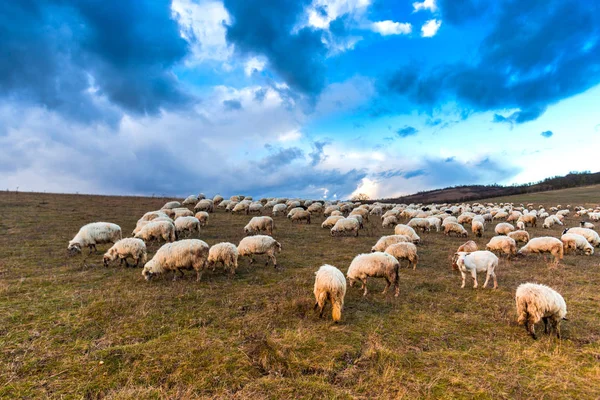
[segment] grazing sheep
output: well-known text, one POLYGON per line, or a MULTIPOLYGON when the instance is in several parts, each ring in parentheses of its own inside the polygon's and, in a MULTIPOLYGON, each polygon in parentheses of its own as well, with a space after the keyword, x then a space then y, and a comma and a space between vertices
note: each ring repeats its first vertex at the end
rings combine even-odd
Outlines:
POLYGON ((326 218, 326 219, 321 225, 322 229, 323 228, 331 229, 337 222, 339 220, 345 218, 342 216, 330 216, 326 218))
POLYGON ((185 239, 183 240, 163 245, 149 262, 145 264, 142 274, 146 280, 150 280, 156 275, 170 271, 174 271, 173 280, 176 280, 178 271, 183 278, 183 270, 195 269, 197 275, 196 280, 200 281, 202 275, 202 271, 205 266, 209 251, 209 246, 204 241, 196 239, 185 239))
POLYGON ((178 218, 174 221, 175 229, 177 237, 182 237, 184 233, 194 234, 195 232, 200 233, 200 223, 198 219, 192 216, 187 216, 178 218))
POLYGON ((224 201, 224 200, 223 196, 219 195, 215 195, 212 200, 213 200, 213 204, 216 206, 220 205, 220 203, 224 201))
POLYGON ((331 212, 330 216, 344 216, 342 212, 338 210, 335 210, 331 212))
POLYGON ((247 256, 251 258, 250 264, 254 263, 253 255, 267 254, 268 258, 266 264, 267 266, 270 259, 276 269, 277 267, 277 262, 275 254, 281 251, 281 244, 271 237, 264 235, 257 235, 255 236, 248 236, 241 240, 237 248, 238 250, 239 257, 243 257, 247 256))
POLYGON ((412 241, 412 242, 416 244, 420 242, 420 238, 416 233, 412 227, 402 224, 398 224, 394 229, 394 234, 397 235, 406 235, 410 237, 412 241))
POLYGON ((551 215, 544 219, 543 228, 548 229, 555 224, 562 225, 564 225, 563 224, 556 215, 551 215))
POLYGON ((538 321, 543 320, 545 333, 549 333, 548 321, 553 326, 559 339, 561 338, 560 329, 560 323, 566 316, 567 312, 565 300, 560 294, 548 286, 532 283, 521 284, 517 289, 515 298, 519 324, 524 326, 533 339, 537 339, 534 326, 538 321))
POLYGON ((249 205, 251 204, 245 201, 241 201, 234 206, 231 211, 233 215, 234 214, 243 213, 247 215, 249 212, 249 205))
POLYGON ((194 213, 188 209, 186 208, 176 208, 171 210, 174 212, 173 219, 175 220, 181 217, 192 216, 193 218, 194 214, 194 213))
POLYGON ((515 240, 515 242, 527 244, 529 242, 530 238, 529 233, 523 230, 516 230, 518 231, 509 232, 507 236, 515 240))
POLYGON ((382 223, 382 227, 385 228, 389 228, 394 227, 397 223, 398 225, 398 220, 396 216, 392 215, 386 217, 385 218, 382 223))
POLYGON ((172 223, 174 222, 172 219, 165 215, 165 217, 160 217, 147 221, 138 220, 136 224, 136 228, 133 230, 132 235, 136 235, 144 226, 151 222, 155 222, 164 221, 172 223))
POLYGON ((151 222, 142 227, 142 228, 134 237, 144 240, 146 242, 153 240, 161 239, 167 242, 172 242, 177 240, 176 234, 175 227, 173 223, 168 221, 151 221, 151 222))
POLYGON ((323 211, 323 206, 321 203, 317 202, 310 204, 307 209, 311 214, 321 214, 323 211))
POLYGON ((124 262, 126 267, 130 267, 127 261, 127 258, 132 258, 134 262, 134 266, 138 267, 140 263, 145 264, 147 260, 147 252, 145 243, 141 239, 131 238, 125 238, 116 242, 103 256, 103 262, 105 266, 119 258, 121 266, 124 262))
POLYGON ((440 218, 436 217, 428 217, 427 220, 429 221, 430 225, 430 227, 434 227, 436 230, 436 232, 439 232, 441 229, 441 224, 442 222, 440 218))
POLYGON ((478 247, 475 241, 470 240, 466 242, 458 248, 457 253, 460 252, 473 252, 478 250, 478 247))
POLYGON ((590 229, 595 230, 595 225, 591 223, 583 221, 580 222, 580 227, 590 229))
POLYGON ((461 272, 462 282, 461 288, 465 288, 465 282, 467 273, 471 274, 474 283, 473 288, 478 288, 477 276, 477 272, 486 272, 486 279, 483 285, 485 289, 491 276, 494 281, 494 290, 498 287, 495 271, 498 265, 498 257, 490 251, 474 251, 476 252, 466 253, 465 252, 457 253, 458 257, 456 263, 460 272, 461 272))
POLYGON ((283 215, 287 212, 287 208, 285 204, 277 204, 273 206, 272 215, 274 216, 278 216, 283 215))
POLYGON ((340 270, 333 266, 325 264, 319 268, 315 275, 314 293, 315 299, 314 310, 319 309, 319 317, 322 318, 325 306, 328 300, 332 303, 332 318, 334 322, 340 321, 344 303, 344 299, 346 292, 346 280, 343 274, 340 270))
POLYGON ((157 211, 151 211, 144 214, 138 221, 138 222, 143 221, 149 221, 153 220, 157 218, 171 218, 163 211, 165 210, 161 210, 157 211))
POLYGON ((194 195, 189 195, 182 203, 182 205, 188 205, 195 204, 199 201, 198 197, 194 195))
POLYGON ((350 218, 342 218, 336 222, 334 226, 330 229, 331 236, 344 236, 347 234, 353 234, 354 236, 358 236, 358 232, 360 228, 360 224, 356 219, 350 218))
POLYGON ((474 217, 475 216, 471 213, 462 213, 457 219, 457 223, 462 224, 460 225, 467 224, 471 224, 474 217))
POLYGON ((505 223, 500 223, 496 225, 495 229, 495 233, 498 235, 506 235, 510 232, 514 231, 515 227, 511 224, 507 223, 503 222, 505 223))
POLYGON ((600 236, 598 233, 591 229, 575 227, 576 228, 570 228, 564 231, 563 234, 568 233, 573 233, 578 234, 584 236, 591 245, 595 247, 600 247, 600 236))
POLYGON ((160 209, 163 210, 163 211, 169 209, 179 208, 183 205, 179 202, 177 201, 171 201, 169 202, 168 202, 160 209))
POLYGON ((201 212, 198 212, 194 215, 198 220, 200 224, 200 227, 203 227, 207 225, 208 223, 209 218, 209 214, 208 213, 204 211, 199 211, 201 212))
POLYGON ((517 254, 517 250, 516 241, 512 238, 508 236, 496 236, 491 238, 491 239, 486 246, 486 250, 494 252, 500 252, 501 254, 505 254, 509 256, 513 256, 517 254))
POLYGON ((404 259, 409 262, 409 268, 412 264, 414 270, 416 268, 418 261, 417 247, 412 243, 403 242, 390 245, 385 249, 385 253, 389 254, 393 256, 401 263, 401 260, 404 259))
POLYGON ((356 208, 350 212, 350 216, 355 215, 360 215, 364 221, 368 221, 369 217, 369 213, 367 209, 363 208, 356 208))
POLYGON ((589 256, 594 254, 594 248, 587 240, 584 236, 578 234, 572 233, 562 234, 561 241, 563 242, 564 252, 567 253, 572 249, 574 253, 577 250, 582 250, 585 254, 589 256))
POLYGON ((214 271, 217 264, 222 263, 223 267, 229 269, 231 275, 235 274, 238 264, 238 251, 237 246, 231 243, 226 242, 222 242, 214 245, 210 247, 207 260, 207 267, 212 267, 214 271))
POLYGON ((526 227, 525 223, 522 221, 517 221, 516 226, 516 227, 518 230, 522 230, 524 231, 526 227))
POLYGON ((309 211, 305 210, 297 210, 291 217, 291 222, 294 223, 294 221, 300 223, 300 221, 306 221, 306 225, 311 223, 311 215, 309 211))
POLYGON ((95 245, 100 244, 113 243, 113 244, 122 239, 122 235, 121 228, 116 224, 104 222, 95 222, 83 226, 69 243, 67 249, 70 255, 81 253, 83 247, 89 247, 89 254, 92 254, 92 248, 96 253, 97 249, 95 245))
POLYGON ((530 225, 533 227, 535 227, 537 223, 537 218, 535 214, 525 214, 518 218, 517 223, 521 222, 526 226, 530 225))
POLYGON ((428 219, 424 218, 412 218, 408 223, 407 225, 415 230, 419 229, 423 232, 429 232, 430 230, 430 223, 428 219))
POLYGON ((338 210, 336 211, 340 211, 340 206, 336 205, 326 206, 324 213, 324 216, 327 217, 331 216, 332 212, 338 210))
POLYGON ((531 239, 525 246, 523 246, 518 252, 519 255, 527 255, 533 253, 543 254, 544 253, 549 253, 553 256, 555 260, 555 264, 559 264, 559 260, 563 259, 564 250, 563 243, 559 239, 552 237, 539 237, 531 239))
POLYGON ((403 235, 389 235, 387 236, 382 236, 372 248, 370 252, 384 252, 386 248, 393 244, 407 242, 412 242, 411 236, 403 235))
POLYGON ((359 214, 352 214, 347 217, 349 219, 354 219, 358 221, 359 225, 359 229, 363 229, 364 227, 363 223, 363 219, 361 215, 359 214))
POLYGON ((249 205, 248 209, 248 213, 251 214, 262 214, 264 207, 262 204, 258 203, 253 203, 249 205))
POLYGON ((468 236, 468 232, 466 230, 462 225, 455 222, 449 222, 444 224, 444 234, 448 236, 450 236, 451 233, 455 233, 457 236, 462 237, 466 237, 468 236))
POLYGON ((386 253, 380 252, 361 254, 356 256, 351 263, 346 275, 352 288, 356 281, 360 281, 362 285, 361 289, 364 289, 363 296, 367 296, 367 277, 382 277, 386 279, 387 284, 383 292, 384 295, 393 283, 395 286, 395 297, 399 295, 398 275, 399 263, 394 257, 386 253))
POLYGON ((507 218, 508 217, 508 213, 503 211, 500 211, 493 215, 493 220, 502 220, 507 218))
POLYGON ((483 235, 484 229, 484 225, 481 221, 475 220, 473 220, 472 223, 472 233, 477 237, 482 237, 483 235))
MULTIPOLYGON (((214 205, 213 201, 206 199, 202 199, 204 200, 200 200, 195 206, 194 209, 196 212, 201 211, 205 211, 209 213, 213 213, 214 211, 214 205)), ((226 207, 230 207, 228 206, 232 203, 226 203, 226 207)), ((222 204, 223 202, 219 203, 222 204)))
POLYGON ((274 227, 274 222, 272 218, 267 216, 262 216, 258 217, 253 217, 249 222, 244 228, 245 235, 255 234, 259 234, 264 231, 267 235, 272 235, 274 227))

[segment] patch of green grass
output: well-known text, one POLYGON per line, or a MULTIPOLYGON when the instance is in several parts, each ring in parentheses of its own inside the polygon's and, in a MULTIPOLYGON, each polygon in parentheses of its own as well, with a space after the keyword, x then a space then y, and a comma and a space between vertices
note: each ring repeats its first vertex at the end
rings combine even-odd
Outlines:
MULTIPOLYGON (((0 397, 7 398, 274 398, 570 398, 587 399, 600 398, 600 256, 567 256, 560 267, 552 268, 540 257, 502 260, 497 271, 500 289, 460 289, 460 276, 450 270, 450 256, 465 239, 449 238, 440 233, 423 234, 417 270, 401 269, 400 298, 381 295, 385 282, 371 278, 367 299, 358 288, 349 288, 341 324, 331 323, 329 307, 326 320, 312 312, 314 273, 322 263, 330 263, 345 272, 355 255, 368 251, 381 235, 393 233, 374 217, 358 238, 332 238, 327 230, 319 228, 323 218, 317 216, 311 225, 293 225, 285 218, 276 218, 274 237, 284 245, 277 259, 283 270, 263 266, 264 258, 251 267, 246 258, 233 278, 221 270, 205 273, 200 284, 190 272, 186 278, 172 283, 169 276, 145 283, 139 269, 102 266, 101 256, 108 246, 99 246, 100 253, 86 257, 66 258, 66 244, 84 223, 96 221, 118 222, 126 235, 133 230, 136 220, 147 211, 160 208, 166 199, 14 193, 0 193, 0 397), (564 340, 546 335, 534 342, 516 322, 513 291, 526 280, 544 283, 556 288, 567 300, 569 321, 563 323, 564 340)), ((249 217, 216 212, 199 237, 211 245, 221 241, 239 242, 249 217)), ((600 200, 600 186, 520 196, 505 201, 595 205, 600 200)), ((560 236, 561 226, 550 230, 532 229, 529 234, 560 236)), ((493 234, 493 225, 489 225, 483 238, 475 240, 482 249, 493 234)), ((567 218, 569 227, 578 224, 577 217, 567 218)))

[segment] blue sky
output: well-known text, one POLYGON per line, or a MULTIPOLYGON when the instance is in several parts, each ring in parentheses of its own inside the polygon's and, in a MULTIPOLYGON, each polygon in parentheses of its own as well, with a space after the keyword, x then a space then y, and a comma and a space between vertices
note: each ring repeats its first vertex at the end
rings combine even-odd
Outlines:
POLYGON ((509 1, 451 0, 402 1, 378 0, 175 0, 171 1, 26 0, 0 3, 0 188, 85 193, 185 195, 196 192, 264 196, 345 198, 360 191, 375 197, 386 197, 459 184, 524 183, 576 170, 598 170, 597 154, 600 138, 600 4, 582 0, 509 1))

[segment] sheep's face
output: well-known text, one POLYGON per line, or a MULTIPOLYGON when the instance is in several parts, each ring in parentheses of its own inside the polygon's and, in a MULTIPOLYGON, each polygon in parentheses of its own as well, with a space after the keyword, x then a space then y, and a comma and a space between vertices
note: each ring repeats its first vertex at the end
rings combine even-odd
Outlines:
POLYGON ((591 247, 589 247, 584 250, 585 254, 589 256, 592 255, 593 255, 593 248, 591 247))
POLYGON ((67 250, 69 256, 74 256, 81 253, 81 245, 78 243, 70 243, 67 250))
POLYGON ((348 277, 349 285, 350 287, 354 287, 355 283, 356 283, 356 279, 348 277))
POLYGON ((149 268, 144 267, 143 272, 142 270, 142 275, 143 275, 146 281, 150 281, 156 273, 151 272, 149 268))

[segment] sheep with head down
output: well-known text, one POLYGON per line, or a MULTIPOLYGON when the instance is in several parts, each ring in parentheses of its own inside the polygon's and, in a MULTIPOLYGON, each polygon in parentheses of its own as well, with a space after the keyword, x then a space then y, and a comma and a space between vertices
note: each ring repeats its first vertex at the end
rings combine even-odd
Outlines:
POLYGON ((147 260, 147 249, 143 240, 135 238, 125 238, 116 242, 103 256, 103 262, 106 267, 118 258, 121 265, 124 263, 126 267, 131 267, 127 261, 127 258, 131 258, 134 262, 134 267, 138 267, 140 263, 145 264, 147 260))
POLYGON ((495 229, 494 229, 496 234, 499 235, 506 235, 510 232, 514 231, 516 229, 515 228, 512 224, 503 222, 496 225, 495 229))
POLYGON ((67 250, 70 255, 74 255, 82 252, 83 247, 89 247, 89 254, 91 254, 92 250, 97 251, 96 245, 99 244, 113 243, 113 244, 122 239, 122 235, 121 228, 116 224, 104 222, 96 222, 85 225, 81 228, 73 239, 69 241, 67 250))
POLYGON ((177 238, 174 224, 169 221, 164 221, 152 221, 142 227, 139 232, 136 233, 134 237, 144 240, 146 242, 163 239, 166 242, 174 242, 177 238))
POLYGON ((186 239, 175 242, 166 244, 161 247, 150 261, 145 264, 142 274, 146 280, 150 280, 155 276, 169 271, 173 271, 173 280, 177 279, 177 271, 183 277, 183 270, 190 270, 192 269, 196 271, 196 280, 200 281, 208 256, 209 250, 209 246, 204 241, 196 239, 186 239))
POLYGON ((254 255, 259 255, 266 254, 268 258, 266 264, 267 266, 269 261, 272 261, 275 269, 277 266, 276 253, 281 252, 282 245, 270 236, 264 235, 256 235, 254 236, 248 236, 241 240, 237 248, 239 257, 250 257, 250 264, 254 263, 254 255))
POLYGON ((250 235, 259 234, 264 232, 268 235, 272 235, 274 227, 274 222, 272 218, 267 216, 262 216, 258 217, 253 217, 249 222, 244 228, 245 235, 250 235))
POLYGON ((326 218, 326 219, 321 225, 322 228, 330 229, 335 225, 337 221, 345 218, 342 216, 330 216, 326 218))
POLYGON ((389 228, 393 227, 398 224, 398 220, 396 216, 392 215, 385 217, 385 219, 383 219, 382 226, 384 228, 389 228))
POLYGON ((195 233, 200 233, 200 223, 198 219, 192 216, 185 216, 177 218, 174 222, 175 229, 177 237, 181 237, 185 234, 189 234, 193 235, 195 233))
POLYGON ((200 227, 204 227, 208 224, 209 216, 208 212, 203 211, 199 211, 194 215, 198 220, 200 224, 200 227))
POLYGON ((517 254, 517 248, 515 240, 508 236, 496 236, 492 237, 486 246, 486 250, 497 253, 504 254, 508 255, 509 257, 517 254))
POLYGON ((468 253, 462 252, 456 254, 458 255, 456 263, 461 274, 462 280, 461 288, 464 288, 467 274, 470 274, 474 283, 473 287, 474 289, 478 288, 477 275, 478 272, 486 272, 486 279, 482 287, 485 288, 489 281, 490 277, 493 278, 495 290, 498 286, 495 271, 498 265, 498 257, 490 251, 474 251, 476 252, 468 253))
POLYGON ((416 244, 420 242, 420 237, 418 236, 413 228, 407 225, 402 224, 398 224, 394 229, 394 234, 397 235, 406 235, 410 237, 412 241, 412 242, 416 244))
POLYGON ((345 236, 349 234, 352 235, 357 236, 360 228, 360 224, 356 219, 352 218, 342 218, 336 222, 334 226, 331 228, 330 232, 331 236, 345 236))
POLYGON ((322 319, 325 306, 328 300, 332 303, 332 318, 334 322, 340 321, 342 313, 346 291, 346 280, 343 274, 340 270, 333 266, 327 264, 320 267, 315 274, 315 281, 314 288, 315 302, 314 309, 320 311, 319 315, 322 319))
POLYGON ((385 249, 385 253, 389 254, 396 258, 400 264, 402 260, 407 260, 409 264, 408 267, 412 266, 415 271, 418 261, 417 247, 412 243, 404 242, 400 242, 395 244, 392 244, 385 249))
POLYGON ((376 252, 357 255, 353 260, 347 272, 347 277, 352 288, 357 281, 362 282, 363 296, 367 296, 367 277, 382 277, 386 280, 387 284, 383 292, 384 295, 393 283, 395 287, 395 297, 399 295, 398 275, 399 263, 394 257, 389 254, 381 252, 376 252))
POLYGON ((222 242, 214 245, 210 247, 207 260, 207 267, 212 267, 214 272, 217 264, 221 263, 223 267, 229 269, 230 274, 234 275, 238 265, 238 255, 239 257, 237 246, 231 243, 226 242, 222 242))
POLYGON ((456 234, 459 237, 466 237, 468 236, 468 232, 466 230, 462 225, 455 222, 449 222, 445 224, 444 225, 444 234, 448 236, 452 233, 456 234))
POLYGON ((543 319, 546 334, 549 334, 549 323, 553 326, 559 339, 561 338, 560 327, 561 320, 566 320, 567 309, 565 300, 560 294, 553 289, 544 285, 532 283, 522 284, 517 288, 515 298, 519 324, 524 326, 533 339, 537 339, 534 325, 543 319))
POLYGON ((523 230, 515 230, 517 231, 509 232, 507 236, 515 240, 515 242, 525 244, 529 242, 530 238, 529 233, 523 230))
POLYGON ((563 231, 563 234, 567 233, 571 233, 578 234, 586 238, 587 241, 594 247, 600 247, 600 235, 592 229, 576 227, 574 228, 570 228, 563 231))
POLYGON ((559 262, 559 261, 563 259, 564 249, 563 243, 559 239, 552 237, 539 237, 532 239, 524 246, 518 251, 518 255, 523 256, 531 254, 541 254, 550 253, 554 258, 556 266, 559 262))
POLYGON ((594 254, 594 248, 587 240, 584 236, 578 234, 572 233, 568 233, 561 236, 561 241, 563 242, 564 252, 567 253, 571 251, 575 252, 580 249, 584 254, 589 256, 594 254))
POLYGON ((405 242, 412 242, 412 240, 409 236, 405 235, 389 235, 385 236, 382 236, 372 248, 370 252, 384 252, 386 248, 393 244, 405 242))

